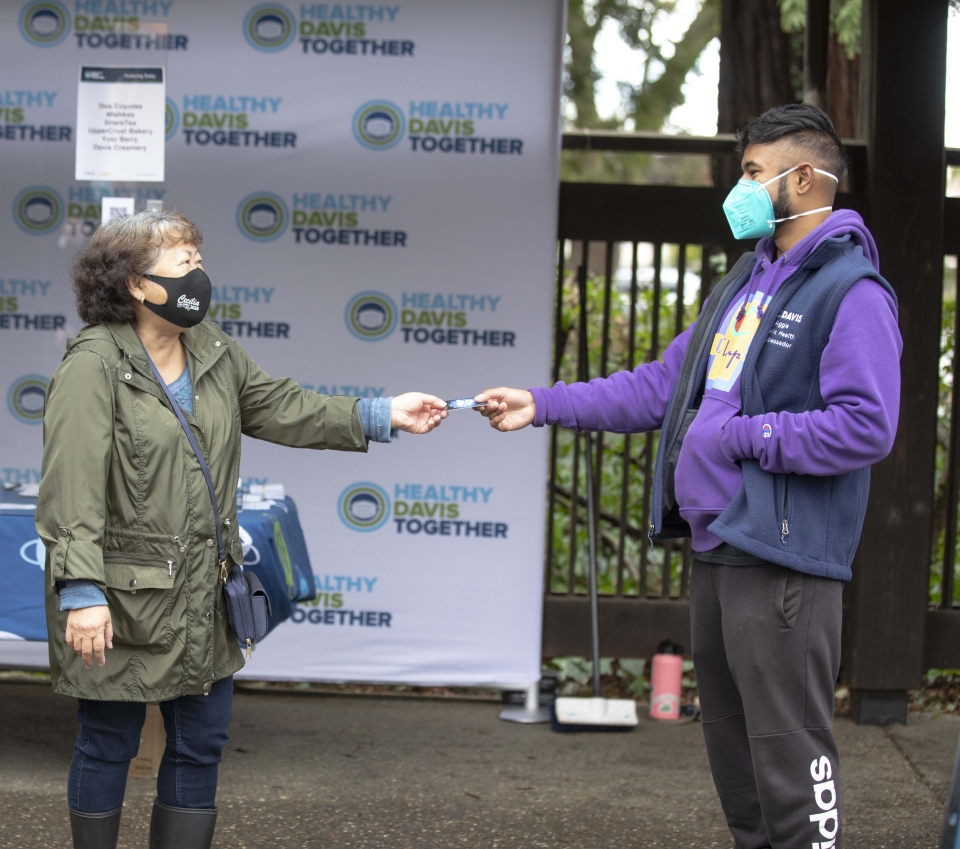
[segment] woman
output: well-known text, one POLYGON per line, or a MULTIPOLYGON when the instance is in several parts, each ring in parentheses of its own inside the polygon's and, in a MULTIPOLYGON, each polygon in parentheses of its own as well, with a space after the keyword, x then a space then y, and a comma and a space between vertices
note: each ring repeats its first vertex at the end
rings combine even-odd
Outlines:
POLYGON ((97 231, 75 259, 73 274, 79 316, 88 324, 68 345, 68 352, 51 379, 46 400, 43 465, 36 525, 45 544, 51 676, 55 692, 79 698, 79 730, 68 781, 68 804, 75 848, 115 849, 128 766, 138 750, 146 703, 159 701, 167 736, 151 823, 150 849, 210 847, 215 824, 217 771, 231 715, 232 675, 243 666, 243 655, 227 619, 217 554, 214 514, 200 465, 148 362, 147 353, 184 413, 205 454, 215 488, 229 568, 243 560, 234 504, 242 434, 293 447, 366 452, 368 441, 390 442, 393 429, 426 434, 447 415, 442 399, 418 393, 373 400, 326 396, 301 389, 292 379, 271 379, 215 323, 202 321, 211 300, 211 283, 202 269, 200 232, 182 215, 169 212, 147 212, 114 221, 97 231))

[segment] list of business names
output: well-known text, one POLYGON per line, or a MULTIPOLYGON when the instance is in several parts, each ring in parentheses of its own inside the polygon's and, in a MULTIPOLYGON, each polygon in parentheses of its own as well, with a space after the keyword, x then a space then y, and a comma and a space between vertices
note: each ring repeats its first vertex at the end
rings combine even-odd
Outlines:
POLYGON ((164 180, 165 111, 165 83, 163 67, 100 67, 84 66, 79 70, 78 105, 75 179, 80 180, 94 180, 160 182, 164 180))

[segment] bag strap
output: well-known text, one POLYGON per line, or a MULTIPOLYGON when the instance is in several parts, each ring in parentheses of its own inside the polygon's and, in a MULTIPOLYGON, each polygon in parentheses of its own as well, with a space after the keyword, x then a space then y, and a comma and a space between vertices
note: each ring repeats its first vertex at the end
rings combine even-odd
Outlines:
POLYGON ((169 390, 144 345, 144 353, 151 370, 165 395, 185 434, 195 454, 206 482, 210 498, 214 516, 221 581, 225 583, 227 578, 226 561, 226 553, 222 537, 220 517, 213 483, 209 468, 201 449, 178 403, 169 390))

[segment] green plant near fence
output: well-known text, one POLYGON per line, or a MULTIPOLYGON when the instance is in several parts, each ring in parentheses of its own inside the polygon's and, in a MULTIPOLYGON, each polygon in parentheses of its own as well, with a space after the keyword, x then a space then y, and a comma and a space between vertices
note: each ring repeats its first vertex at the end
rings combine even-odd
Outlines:
MULTIPOLYGON (((944 267, 944 292, 942 313, 934 516, 929 587, 931 606, 940 604, 945 536, 945 496, 954 369, 957 275, 957 258, 947 258, 944 267)), ((640 536, 625 534, 623 595, 638 595, 640 546, 647 546, 648 593, 660 596, 664 549, 649 546, 645 534, 649 505, 644 502, 648 451, 652 468, 659 434, 630 436, 626 521, 640 536)), ((616 588, 622 494, 624 435, 604 433, 599 471, 598 577, 601 594, 615 594, 616 588)), ((549 578, 551 592, 567 592, 571 541, 570 525, 575 433, 560 429, 557 438, 555 505, 549 578)), ((559 379, 568 383, 577 381, 580 306, 576 270, 567 265, 562 283, 561 333, 555 342, 560 348, 559 379)), ((614 280, 611 286, 606 374, 629 368, 630 312, 630 284, 614 280)), ((606 296, 605 274, 588 273, 587 334, 588 371, 591 379, 602 375, 604 304, 606 296)), ((647 282, 637 286, 636 321, 633 333, 636 364, 648 361, 652 339, 652 318, 655 308, 653 287, 647 282)), ((581 438, 577 486, 579 498, 577 527, 573 542, 577 552, 573 592, 582 593, 587 591, 586 563, 587 543, 583 442, 581 438)), ((664 289, 659 307, 659 356, 675 336, 676 291, 664 289)), ((685 291, 683 325, 688 327, 697 316, 699 282, 691 286, 689 280, 685 291)), ((703 253, 699 246, 687 246, 687 271, 699 281, 703 253)), ((670 595, 679 592, 681 561, 679 552, 672 552, 670 595)), ((663 245, 662 268, 677 269, 678 245, 663 245)), ((957 548, 954 602, 960 602, 960 542, 952 541, 957 548)), ((714 278, 725 270, 726 256, 719 254, 710 257, 714 278)))
MULTIPOLYGON (((952 413, 952 400, 956 341, 955 337, 957 301, 957 257, 946 257, 944 264, 944 278, 941 320, 939 385, 937 431, 937 444, 935 466, 935 496, 934 500, 931 566, 929 579, 930 603, 935 606, 940 604, 942 597, 942 579, 945 544, 947 470, 949 461, 949 442, 952 413)), ((954 587, 954 604, 960 599, 960 546, 955 538, 952 543, 956 548, 954 587)))
MULTIPOLYGON (((551 592, 567 592, 571 543, 577 548, 573 592, 586 592, 587 532, 586 524, 584 443, 581 437, 576 488, 574 484, 575 433, 560 429, 557 438, 554 520, 552 534, 552 557, 549 571, 551 592), (571 497, 575 488, 578 495, 576 534, 571 542, 571 497)), ((660 596, 664 549, 650 546, 646 536, 649 506, 644 497, 648 468, 652 468, 659 434, 631 435, 629 443, 625 523, 635 532, 624 534, 624 595, 639 594, 641 546, 647 546, 648 593, 660 596)), ((599 474, 598 573, 600 593, 613 594, 616 590, 620 540, 619 525, 623 495, 624 435, 606 433, 594 440, 595 450, 599 443, 601 461, 594 474, 599 474)), ((677 290, 663 287, 658 310, 651 282, 639 282, 637 287, 634 330, 634 365, 650 361, 653 314, 658 313, 659 353, 675 338, 677 290)), ((560 351, 559 379, 570 384, 578 378, 580 303, 576 269, 567 267, 562 284, 562 309, 558 344, 560 351)), ((609 291, 609 325, 605 373, 610 374, 630 367, 630 283, 622 278, 612 281, 609 291)), ((605 274, 587 273, 587 368, 591 379, 603 374, 605 300, 608 296, 605 274)), ((686 246, 687 269, 682 322, 684 328, 694 321, 698 312, 702 249, 698 246, 686 246)), ((662 269, 677 269, 679 245, 663 245, 662 269)), ((677 551, 671 562, 671 595, 679 592, 681 561, 677 551)), ((726 259, 722 254, 710 259, 716 271, 722 272, 726 259)), ((650 269, 641 267, 637 277, 650 278, 650 269)))

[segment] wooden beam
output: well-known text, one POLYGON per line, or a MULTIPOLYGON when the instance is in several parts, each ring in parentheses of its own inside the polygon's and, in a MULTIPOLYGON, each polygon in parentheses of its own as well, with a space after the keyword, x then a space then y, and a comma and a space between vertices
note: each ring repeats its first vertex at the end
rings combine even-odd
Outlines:
MULTIPOLYGON (((690 656, 690 624, 689 603, 685 601, 615 597, 601 597, 599 602, 600 650, 602 657, 632 658, 651 658, 662 640, 669 639, 684 646, 686 656, 690 656)), ((543 658, 571 656, 590 657, 590 627, 589 604, 586 596, 546 595, 544 603, 543 639, 543 658)))
MULTIPOLYGON (((728 192, 728 188, 688 187, 563 182, 560 187, 558 237, 578 240, 668 242, 684 244, 711 244, 725 247, 736 255, 753 247, 753 242, 734 242, 721 206, 728 192)), ((863 197, 856 193, 839 195, 836 204, 838 208, 863 209, 863 197)))
POLYGON ((944 112, 948 0, 923 0, 905 5, 901 0, 863 0, 860 130, 867 141, 867 223, 878 243, 881 271, 897 291, 902 339, 900 427, 891 456, 874 469, 870 501, 861 542, 845 597, 849 613, 844 644, 844 678, 854 691, 889 693, 919 687, 924 663, 923 635, 927 608, 937 409, 944 208, 944 112))
POLYGON ((953 611, 943 610, 928 610, 925 619, 923 663, 924 669, 936 668, 941 669, 947 668, 954 669, 960 668, 960 610, 953 611))
POLYGON ((628 133, 616 131, 588 130, 578 130, 562 133, 562 148, 568 150, 588 150, 682 154, 735 155, 736 138, 734 134, 719 134, 709 137, 686 135, 667 135, 659 133, 645 132, 628 133))
MULTIPOLYGON (((575 130, 562 133, 562 146, 563 150, 630 152, 683 155, 709 155, 715 157, 734 157, 736 138, 734 134, 720 133, 712 137, 681 135, 670 135, 648 132, 628 133, 617 131, 575 130)), ((866 157, 866 148, 862 141, 855 139, 843 139, 850 163, 849 174, 851 192, 862 192, 865 173, 866 157)), ((955 151, 958 155, 956 164, 960 164, 960 151, 955 151)))
POLYGON ((561 183, 559 233, 561 238, 622 241, 637 239, 650 242, 671 241, 698 244, 732 240, 722 208, 722 203, 727 193, 726 189, 640 185, 573 183, 561 183))
POLYGON ((827 81, 829 62, 830 0, 807 0, 806 22, 804 44, 804 102, 827 112, 828 108, 827 97, 827 81))
POLYGON ((960 255, 960 198, 946 198, 944 205, 944 254, 960 255))

